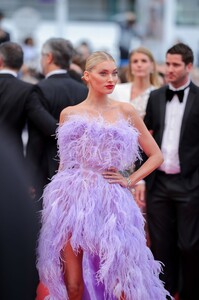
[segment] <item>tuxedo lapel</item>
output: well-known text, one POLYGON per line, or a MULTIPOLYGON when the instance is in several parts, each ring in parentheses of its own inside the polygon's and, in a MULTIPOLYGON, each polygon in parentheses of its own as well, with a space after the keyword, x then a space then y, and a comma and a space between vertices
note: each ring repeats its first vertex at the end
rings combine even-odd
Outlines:
POLYGON ((158 100, 159 101, 160 113, 160 146, 161 144, 163 135, 165 124, 165 120, 166 104, 166 87, 160 96, 158 100))
POLYGON ((187 101, 185 108, 184 114, 183 116, 181 129, 180 136, 180 143, 183 135, 183 134, 187 121, 187 119, 190 113, 191 108, 194 102, 195 96, 195 92, 194 94, 193 90, 191 86, 190 89, 188 96, 187 101))

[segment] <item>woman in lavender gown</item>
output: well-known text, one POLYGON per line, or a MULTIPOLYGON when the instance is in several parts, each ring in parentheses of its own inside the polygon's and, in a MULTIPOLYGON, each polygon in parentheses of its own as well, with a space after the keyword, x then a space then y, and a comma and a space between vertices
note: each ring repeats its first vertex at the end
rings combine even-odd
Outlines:
POLYGON ((84 79, 89 89, 88 97, 81 103, 63 110, 60 117, 60 125, 57 132, 60 167, 57 173, 46 187, 43 196, 42 226, 39 239, 38 254, 38 267, 40 278, 49 290, 49 294, 45 299, 56 300, 117 300, 165 300, 168 294, 159 278, 161 267, 160 262, 155 261, 150 250, 146 245, 143 217, 133 198, 130 190, 138 181, 146 176, 162 163, 162 155, 157 145, 131 104, 114 101, 107 96, 113 91, 118 78, 116 65, 112 57, 107 53, 98 51, 93 53, 88 57, 84 74, 84 79), (139 156, 139 144, 149 158, 136 172, 127 178, 122 176, 123 171, 132 165, 139 156))

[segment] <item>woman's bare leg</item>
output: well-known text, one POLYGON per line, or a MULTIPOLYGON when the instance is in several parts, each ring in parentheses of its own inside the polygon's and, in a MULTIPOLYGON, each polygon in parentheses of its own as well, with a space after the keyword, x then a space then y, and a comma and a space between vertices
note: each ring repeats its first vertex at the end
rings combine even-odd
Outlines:
POLYGON ((122 293, 119 300, 126 300, 125 294, 122 292, 122 293))
POLYGON ((83 279, 82 264, 83 252, 82 250, 76 255, 73 250, 69 242, 67 244, 62 251, 61 255, 63 262, 64 275, 64 279, 67 290, 68 296, 69 296, 69 300, 81 300, 83 296, 83 290, 84 286, 83 279))

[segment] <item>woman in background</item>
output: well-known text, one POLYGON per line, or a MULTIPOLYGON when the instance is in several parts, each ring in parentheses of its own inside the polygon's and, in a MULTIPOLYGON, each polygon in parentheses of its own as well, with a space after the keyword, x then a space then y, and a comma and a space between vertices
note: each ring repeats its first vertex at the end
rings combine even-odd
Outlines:
POLYGON ((119 101, 131 103, 137 111, 140 116, 144 118, 146 107, 150 92, 156 88, 158 88, 160 85, 158 74, 156 67, 156 63, 154 58, 152 54, 148 49, 143 47, 139 47, 131 52, 129 58, 129 63, 127 71, 127 81, 129 82, 123 83, 118 83, 110 96, 112 98, 119 101))

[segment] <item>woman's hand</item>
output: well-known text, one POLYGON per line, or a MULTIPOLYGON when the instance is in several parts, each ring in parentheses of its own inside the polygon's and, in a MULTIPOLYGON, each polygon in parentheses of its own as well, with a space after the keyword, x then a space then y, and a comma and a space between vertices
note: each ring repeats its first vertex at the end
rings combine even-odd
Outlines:
POLYGON ((127 188, 129 187, 127 178, 122 175, 115 167, 111 167, 109 168, 105 171, 102 174, 105 179, 107 179, 110 184, 114 184, 116 183, 121 185, 122 187, 127 188))

